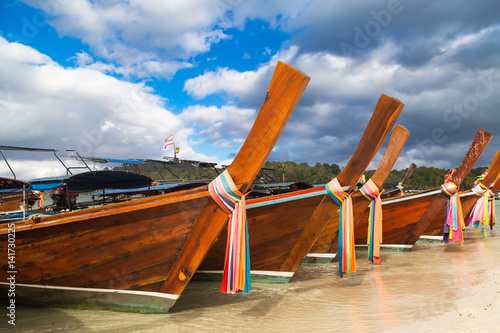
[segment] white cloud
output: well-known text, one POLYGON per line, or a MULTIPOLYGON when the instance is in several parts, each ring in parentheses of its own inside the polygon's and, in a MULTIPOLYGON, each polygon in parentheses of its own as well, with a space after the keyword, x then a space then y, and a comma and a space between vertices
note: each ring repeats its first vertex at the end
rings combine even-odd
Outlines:
MULTIPOLYGON (((192 66, 182 60, 208 51, 213 43, 229 38, 221 29, 213 29, 225 13, 225 9, 210 2, 190 0, 181 2, 173 1, 164 2, 146 1, 113 2, 80 0, 56 2, 51 6, 39 1, 25 0, 27 4, 44 11, 48 17, 48 21, 58 32, 62 36, 69 36, 81 39, 83 43, 89 45, 93 53, 107 64, 114 62, 114 66, 107 67, 98 62, 94 68, 127 76, 132 75, 140 77, 152 76, 164 78, 170 78, 177 70, 192 66)), ((84 59, 77 60, 84 60, 86 65, 90 65, 88 56, 84 59)))
POLYGON ((218 147, 228 147, 241 145, 249 132, 256 116, 256 111, 251 109, 244 109, 233 106, 226 106, 219 108, 212 106, 213 107, 198 106, 187 107, 180 116, 181 121, 185 123, 189 123, 194 127, 201 129, 197 132, 204 136, 204 141, 212 144, 218 147))
POLYGON ((25 62, 24 53, 31 60, 34 50, 29 47, 1 40, 0 67, 2 89, 0 93, 0 111, 4 120, 0 135, 3 141, 15 139, 27 142, 41 142, 61 145, 61 138, 65 138, 67 147, 80 148, 89 153, 114 154, 113 146, 120 152, 124 148, 116 148, 126 143, 134 147, 146 146, 144 151, 152 155, 157 154, 153 137, 160 147, 164 133, 172 132, 180 126, 176 116, 162 107, 163 101, 157 96, 150 94, 149 89, 142 84, 134 84, 120 81, 90 68, 66 69, 46 59, 43 55, 39 55, 39 59, 45 59, 45 63, 39 63, 35 66, 25 62), (20 49, 18 59, 4 57, 12 47, 20 49), (152 139, 146 139, 145 133, 152 139))
POLYGON ((178 115, 164 108, 164 99, 154 94, 151 89, 140 83, 123 82, 91 68, 63 68, 44 55, 27 46, 15 43, 9 43, 0 37, 0 110, 0 140, 4 145, 52 148, 60 150, 75 149, 83 156, 96 156, 116 158, 163 158, 163 142, 168 135, 174 134, 176 145, 182 148, 181 159, 217 160, 217 156, 209 151, 205 154, 195 151, 198 142, 203 142, 205 147, 240 147, 256 116, 256 110, 240 108, 235 106, 224 106, 220 108, 197 106, 188 107, 178 115))
MULTIPOLYGON (((8 115, 21 111, 41 124, 49 117, 53 121, 63 116, 86 125, 89 133, 103 126, 107 140, 122 144, 132 142, 126 136, 142 134, 140 141, 155 142, 155 134, 141 132, 144 125, 132 116, 132 111, 123 112, 115 110, 131 104, 130 109, 139 110, 156 115, 167 112, 178 124, 182 117, 182 134, 175 134, 188 146, 209 139, 221 146, 237 142, 242 135, 224 134, 225 121, 216 116, 225 113, 228 107, 212 108, 196 106, 186 109, 183 116, 176 117, 164 109, 162 100, 141 84, 126 84, 97 72, 140 78, 151 76, 169 79, 180 69, 195 66, 194 57, 208 51, 214 43, 232 38, 226 28, 243 28, 249 20, 260 19, 272 29, 284 31, 292 36, 290 40, 271 43, 263 52, 283 48, 255 70, 243 71, 238 68, 218 68, 186 81, 183 89, 191 96, 201 99, 214 94, 229 99, 228 103, 254 107, 261 102, 277 61, 281 60, 297 66, 313 78, 279 142, 294 155, 312 162, 334 162, 338 156, 345 156, 361 133, 378 97, 383 93, 396 97, 406 104, 400 119, 412 132, 407 145, 414 149, 416 135, 421 140, 429 137, 433 128, 444 127, 450 141, 463 142, 465 133, 474 132, 487 119, 486 125, 497 129, 497 118, 487 116, 495 113, 499 106, 498 33, 497 3, 479 4, 463 1, 452 10, 446 6, 428 1, 424 3, 404 2, 382 26, 373 13, 388 9, 388 4, 363 1, 355 5, 344 2, 307 1, 287 3, 278 0, 250 2, 238 0, 195 1, 98 1, 76 0, 63 2, 55 1, 50 9, 45 8, 51 24, 61 36, 74 36, 90 46, 91 54, 79 53, 75 59, 81 69, 71 70, 58 67, 46 56, 31 49, 23 49, 20 57, 19 45, 11 45, 3 57, 15 62, 16 77, 2 78, 0 109, 8 115), (460 131, 449 131, 451 123, 443 120, 443 114, 454 105, 473 101, 479 88, 483 97, 461 123, 460 131), (363 30, 370 42, 351 57, 343 55, 338 45, 343 42, 355 45, 356 28, 363 30), (327 152, 316 153, 324 138, 337 138, 340 154, 332 147, 326 147, 327 152), (378 33, 366 34, 367 24, 380 25, 378 33), (296 134, 287 129, 299 130, 303 139, 294 147, 296 134), (492 82, 481 85, 481 79, 492 74, 492 82), (359 125, 348 133, 347 129, 351 123, 359 125), (198 138, 193 135, 204 128, 208 128, 198 138), (50 116, 45 116, 42 110, 52 109, 50 116), (106 91, 106 95, 93 90, 106 91)), ((31 126, 19 136, 32 136, 43 132, 31 126)), ((43 1, 27 0, 32 6, 47 6, 43 1)), ((199 65, 218 57, 211 54, 212 59, 196 58, 199 65)), ((74 141, 74 135, 65 134, 66 142, 74 141)), ((250 116, 234 114, 242 121, 250 116)))
POLYGON ((277 61, 290 62, 294 57, 299 49, 295 45, 290 48, 283 50, 272 57, 270 61, 260 66, 257 70, 240 72, 229 68, 219 68, 215 71, 209 71, 197 77, 186 80, 184 87, 185 91, 196 98, 201 99, 207 96, 220 93, 222 92, 233 98, 237 97, 242 100, 248 99, 250 96, 255 97, 255 93, 263 88, 268 86, 276 65, 277 61))
POLYGON ((198 77, 186 80, 184 87, 184 90, 195 97, 200 99, 213 94, 224 92, 234 97, 244 95, 256 89, 264 73, 268 71, 268 68, 261 68, 260 70, 254 71, 238 72, 238 71, 226 68, 220 68, 213 72, 208 72, 198 77))

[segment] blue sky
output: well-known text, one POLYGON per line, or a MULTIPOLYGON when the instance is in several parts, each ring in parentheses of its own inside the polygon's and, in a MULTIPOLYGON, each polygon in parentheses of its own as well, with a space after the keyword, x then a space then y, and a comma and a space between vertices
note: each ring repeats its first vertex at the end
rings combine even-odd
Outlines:
MULTIPOLYGON (((231 0, 197 1, 137 1, 37 0, 0 2, 0 145, 6 145, 78 150, 81 155, 117 158, 161 158, 172 153, 172 147, 164 151, 162 142, 171 134, 180 150, 179 157, 229 163, 241 146, 264 98, 276 61, 283 61, 298 67, 311 77, 311 81, 275 148, 268 160, 316 163, 336 163, 344 167, 355 148, 381 93, 396 97, 406 105, 398 121, 412 132, 395 167, 402 170, 411 163, 446 168, 458 167, 480 126, 494 136, 477 166, 487 166, 500 146, 500 3, 493 1, 422 1, 402 0, 345 2, 341 1, 253 1, 231 0)), ((59 174, 52 156, 10 153, 8 157, 26 178, 59 174), (36 169, 29 161, 37 160, 36 169)), ((383 148, 370 167, 377 168, 383 148)), ((0 166, 0 175, 9 176, 8 168, 0 166)))

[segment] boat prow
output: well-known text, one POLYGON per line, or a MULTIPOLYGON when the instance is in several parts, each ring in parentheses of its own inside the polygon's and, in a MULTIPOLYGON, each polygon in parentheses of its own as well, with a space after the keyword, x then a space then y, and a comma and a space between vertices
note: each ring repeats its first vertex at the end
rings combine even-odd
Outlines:
MULTIPOLYGON (((247 200, 247 212, 251 259, 251 279, 269 282, 288 282, 304 259, 320 233, 337 209, 337 207, 326 192, 325 185, 308 189, 273 196, 247 200)), ((389 133, 402 110, 404 105, 396 99, 382 94, 379 100, 359 144, 349 162, 337 178, 347 187, 354 186, 365 170, 389 133)), ((222 275, 221 257, 223 259, 226 240, 224 231, 218 239, 199 268, 197 276, 204 279, 220 279, 222 275)))
MULTIPOLYGON (((447 198, 442 195, 440 189, 437 188, 417 193, 407 194, 392 198, 382 200, 383 214, 383 245, 380 247, 390 250, 410 250, 429 225, 436 215, 446 204, 447 198)), ((471 169, 486 147, 491 138, 490 134, 480 128, 470 148, 461 164, 453 175, 452 182, 459 186, 471 169)), ((356 235, 356 244, 366 244, 366 237, 356 235)), ((358 223, 367 223, 368 216, 365 212, 358 223)))
MULTIPOLYGON (((207 185, 199 188, 144 198, 47 217, 8 224, 0 226, 0 247, 3 253, 7 253, 10 236, 15 230, 16 249, 15 266, 0 272, 1 287, 8 290, 7 278, 12 270, 16 269, 16 302, 25 301, 38 304, 146 312, 167 312, 179 297, 217 236, 226 223, 228 216, 213 200, 207 190, 207 185)), ((253 126, 240 151, 227 170, 235 185, 243 193, 247 192, 255 176, 271 151, 307 85, 310 78, 295 67, 278 62, 265 99, 253 126)))
MULTIPOLYGON (((409 135, 409 131, 404 126, 396 125, 387 148, 381 161, 377 169, 371 178, 373 185, 377 187, 380 192, 382 191, 382 186, 393 167, 403 148, 409 135)), ((329 223, 317 240, 314 246, 308 255, 308 261, 317 262, 330 262, 335 258, 338 250, 339 216, 337 211, 333 216, 329 223)), ((368 225, 356 223, 368 208, 371 203, 359 192, 352 194, 352 208, 353 212, 352 216, 354 223, 354 233, 357 237, 360 233, 366 236, 368 225)))

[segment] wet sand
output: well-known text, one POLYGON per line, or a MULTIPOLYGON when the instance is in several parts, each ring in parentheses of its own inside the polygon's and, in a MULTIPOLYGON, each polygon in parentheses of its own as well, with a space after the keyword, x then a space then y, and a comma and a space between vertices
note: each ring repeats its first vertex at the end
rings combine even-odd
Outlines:
POLYGON ((302 264, 289 284, 270 284, 254 283, 249 294, 226 295, 218 291, 220 283, 192 281, 169 314, 146 314, 72 309, 40 308, 21 306, 16 307, 16 326, 7 325, 5 313, 0 324, 0 331, 45 332, 286 332, 500 332, 500 233, 498 224, 492 231, 485 227, 474 229, 470 227, 465 230, 465 245, 419 242, 410 252, 383 252, 381 265, 371 265, 362 251, 357 253, 358 271, 349 277, 338 278, 338 263, 326 264, 302 264))

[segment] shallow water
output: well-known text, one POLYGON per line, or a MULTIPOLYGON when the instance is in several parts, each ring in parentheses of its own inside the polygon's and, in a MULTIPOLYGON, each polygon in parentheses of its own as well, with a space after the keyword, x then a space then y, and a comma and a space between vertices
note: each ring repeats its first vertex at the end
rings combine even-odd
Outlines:
MULTIPOLYGON (((449 311, 457 310, 457 301, 471 294, 472 287, 493 278, 485 272, 500 268, 500 223, 491 231, 487 227, 467 228, 464 234, 466 244, 453 243, 447 244, 418 242, 410 252, 382 252, 381 265, 373 265, 368 262, 365 252, 357 252, 358 271, 341 279, 338 275, 338 264, 302 264, 289 284, 271 284, 253 283, 251 292, 247 294, 226 295, 219 292, 220 282, 192 281, 169 314, 144 314, 86 310, 24 307, 18 306, 16 310, 16 330, 24 332, 128 332, 132 331, 149 332, 271 332, 302 332, 309 331, 332 332, 383 332, 421 321, 425 331, 425 320, 449 311)), ((0 331, 8 326, 5 317, 0 324, 0 331)))

